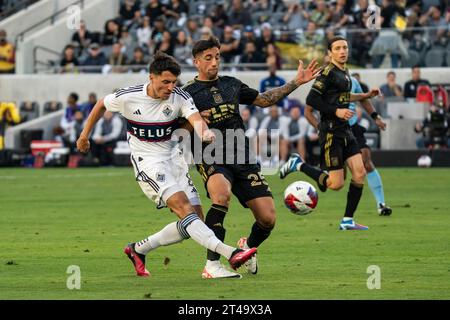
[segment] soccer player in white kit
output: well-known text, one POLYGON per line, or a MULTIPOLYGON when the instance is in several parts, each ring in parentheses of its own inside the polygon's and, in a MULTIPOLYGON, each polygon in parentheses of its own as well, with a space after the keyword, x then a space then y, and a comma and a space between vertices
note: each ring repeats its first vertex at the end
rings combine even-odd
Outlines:
POLYGON ((174 244, 190 237, 207 249, 214 251, 227 258, 231 266, 235 270, 253 256, 257 249, 253 248, 244 250, 226 245, 215 236, 214 232, 204 224, 199 196, 190 178, 187 165, 179 151, 172 146, 171 137, 178 124, 178 117, 186 118, 204 142, 212 142, 215 137, 201 117, 190 95, 176 86, 177 78, 181 72, 179 64, 172 57, 158 52, 150 65, 150 83, 120 89, 97 102, 90 114, 83 130, 77 142, 78 149, 85 154, 90 148, 89 138, 91 131, 106 110, 119 113, 127 119, 128 139, 131 150, 131 158, 138 183, 147 197, 155 202, 159 208, 166 206, 177 215, 180 220, 169 224, 158 232, 138 242, 128 244, 125 249, 125 253, 132 262, 138 276, 150 276, 145 266, 145 257, 147 253, 159 247, 174 244))

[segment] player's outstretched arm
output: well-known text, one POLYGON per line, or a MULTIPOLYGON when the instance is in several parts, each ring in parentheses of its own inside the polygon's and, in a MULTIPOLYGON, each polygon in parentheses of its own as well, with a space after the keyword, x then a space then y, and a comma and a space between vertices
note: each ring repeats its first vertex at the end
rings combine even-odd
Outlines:
POLYGON ((253 104, 262 107, 267 107, 271 106, 275 104, 280 100, 287 96, 296 89, 303 84, 308 82, 318 77, 320 73, 320 68, 316 60, 314 58, 310 63, 304 70, 303 66, 303 62, 299 59, 299 66, 296 77, 292 80, 284 85, 259 94, 256 98, 253 104))
POLYGON ((365 93, 352 93, 351 92, 349 101, 351 102, 360 101, 367 99, 369 99, 376 96, 380 96, 382 95, 380 90, 377 88, 373 88, 375 89, 371 89, 369 92, 365 93))
POLYGON ((85 125, 77 141, 77 148, 80 152, 84 153, 88 152, 90 148, 89 137, 95 125, 98 121, 103 115, 106 109, 104 103, 104 99, 102 98, 97 102, 87 118, 85 125))
POLYGON ((209 129, 207 124, 206 123, 203 119, 199 112, 197 112, 193 114, 187 119, 190 124, 194 129, 196 133, 201 139, 204 142, 210 143, 215 141, 215 134, 209 129))

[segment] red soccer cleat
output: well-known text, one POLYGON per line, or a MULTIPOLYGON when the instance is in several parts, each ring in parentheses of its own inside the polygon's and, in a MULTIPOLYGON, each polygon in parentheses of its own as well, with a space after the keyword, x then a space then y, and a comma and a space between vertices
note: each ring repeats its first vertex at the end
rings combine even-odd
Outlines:
POLYGON ((228 260, 232 269, 236 270, 243 264, 251 258, 257 252, 257 248, 252 248, 250 249, 236 249, 233 253, 229 260, 228 260))
POLYGON ((150 272, 145 268, 145 255, 137 253, 134 249, 134 247, 135 243, 131 243, 127 245, 127 246, 124 250, 124 252, 132 262, 134 267, 136 271, 137 276, 145 277, 150 276, 150 272))

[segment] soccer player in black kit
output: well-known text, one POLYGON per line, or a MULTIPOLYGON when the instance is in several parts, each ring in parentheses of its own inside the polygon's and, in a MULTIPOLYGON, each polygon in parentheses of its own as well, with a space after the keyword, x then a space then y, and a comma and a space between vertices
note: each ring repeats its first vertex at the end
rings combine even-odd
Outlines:
MULTIPOLYGON (((226 149, 231 143, 227 137, 227 130, 237 134, 244 131, 244 124, 239 112, 239 104, 255 105, 262 107, 269 107, 275 104, 303 84, 317 77, 319 73, 318 63, 314 60, 303 70, 303 64, 300 60, 296 77, 285 85, 262 93, 249 87, 238 79, 233 77, 218 75, 220 59, 220 43, 216 38, 212 37, 206 40, 200 40, 193 46, 192 54, 199 74, 182 88, 191 95, 195 104, 210 127, 220 131, 224 137, 223 148, 223 163, 213 162, 207 163, 204 156, 202 162, 196 166, 203 179, 212 205, 205 218, 205 222, 214 232, 219 239, 225 239, 224 218, 228 211, 229 204, 232 192, 244 207, 250 208, 256 220, 252 227, 248 238, 240 238, 239 243, 240 248, 257 247, 268 238, 275 224, 276 218, 275 206, 269 186, 261 173, 260 165, 250 160, 248 138, 244 144, 239 144, 231 150, 226 149), (245 162, 241 163, 239 156, 245 153, 245 162), (230 162, 230 152, 234 154, 230 162)), ((227 270, 219 261, 220 256, 209 250, 207 256, 207 262, 202 274, 202 278, 240 278, 241 275, 227 270)), ((256 274, 258 270, 256 255, 246 263, 247 271, 252 274, 256 274)))
POLYGON ((345 162, 352 173, 352 177, 347 196, 347 203, 344 216, 339 226, 339 230, 368 230, 367 226, 356 223, 353 218, 362 194, 366 173, 358 144, 347 121, 353 116, 354 112, 349 109, 349 102, 364 100, 379 95, 379 89, 373 89, 367 93, 354 94, 350 92, 352 84, 346 65, 349 50, 347 40, 339 35, 329 40, 328 51, 332 61, 326 66, 314 83, 306 101, 311 106, 320 112, 321 119, 319 127, 319 138, 321 149, 321 163, 323 171, 304 162, 298 154, 292 154, 287 162, 280 169, 280 178, 284 179, 290 172, 301 171, 316 181, 320 190, 325 192, 327 188, 334 190, 340 190, 344 185, 344 168, 345 162))

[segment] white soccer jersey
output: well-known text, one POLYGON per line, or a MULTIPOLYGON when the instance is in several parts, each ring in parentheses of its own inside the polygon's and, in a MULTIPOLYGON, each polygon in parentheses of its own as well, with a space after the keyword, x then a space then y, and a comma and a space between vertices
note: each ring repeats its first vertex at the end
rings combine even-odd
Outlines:
POLYGON ((198 111, 191 96, 181 88, 175 87, 171 95, 167 100, 155 99, 147 95, 148 83, 142 85, 132 86, 118 90, 114 93, 106 96, 104 102, 106 109, 112 112, 119 112, 127 121, 128 140, 132 154, 136 157, 145 157, 147 161, 160 162, 171 158, 172 149, 171 136, 173 132, 177 127, 179 117, 187 118, 198 111))

